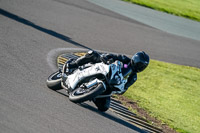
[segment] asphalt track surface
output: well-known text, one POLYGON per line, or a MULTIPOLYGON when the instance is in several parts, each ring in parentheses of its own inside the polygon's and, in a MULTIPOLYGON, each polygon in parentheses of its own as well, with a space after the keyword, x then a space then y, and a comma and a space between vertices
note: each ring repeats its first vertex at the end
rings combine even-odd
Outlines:
POLYGON ((125 121, 119 118, 109 111, 105 113, 99 113, 92 103, 87 103, 80 105, 71 103, 66 96, 61 95, 50 90, 46 86, 46 79, 54 70, 49 65, 47 54, 54 49, 63 48, 87 48, 126 54, 130 55, 139 50, 143 50, 150 54, 150 58, 174 63, 199 67, 200 42, 195 40, 190 39, 169 34, 156 29, 115 13, 83 0, 0 0, 0 92, 0 132, 5 133, 28 133, 56 133, 67 132, 78 133, 90 133, 97 132, 101 133, 120 132, 126 133, 131 132, 143 132, 138 128, 134 127, 125 121))
POLYGON ((200 22, 173 15, 158 11, 148 8, 141 7, 140 5, 132 4, 125 2, 121 0, 87 0, 89 1, 105 8, 118 13, 120 14, 128 17, 155 28, 172 34, 189 38, 200 41, 200 22))

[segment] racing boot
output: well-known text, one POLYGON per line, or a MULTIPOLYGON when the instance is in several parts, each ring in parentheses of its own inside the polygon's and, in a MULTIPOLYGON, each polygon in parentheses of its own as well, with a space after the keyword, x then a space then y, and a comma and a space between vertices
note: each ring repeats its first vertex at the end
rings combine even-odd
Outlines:
POLYGON ((71 62, 74 60, 72 59, 71 59, 65 63, 63 67, 63 73, 67 75, 71 74, 78 66, 77 65, 75 62, 71 62))
POLYGON ((66 82, 68 75, 72 74, 70 73, 74 73, 73 72, 77 67, 76 63, 72 62, 73 60, 74 59, 70 59, 70 60, 66 62, 63 66, 62 73, 62 78, 63 88, 66 89, 67 94, 70 94, 68 93, 72 91, 71 90, 69 86, 68 87, 68 83, 67 85, 66 82))

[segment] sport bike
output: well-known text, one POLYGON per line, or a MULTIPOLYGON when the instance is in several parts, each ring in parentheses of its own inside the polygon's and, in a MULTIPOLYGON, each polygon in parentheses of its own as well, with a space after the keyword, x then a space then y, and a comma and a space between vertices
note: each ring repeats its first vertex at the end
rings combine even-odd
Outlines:
MULTIPOLYGON (((64 64, 63 68, 55 72, 48 77, 47 81, 47 85, 49 88, 54 90, 65 89, 69 97, 69 100, 75 103, 80 103, 84 102, 88 100, 90 101, 94 101, 96 99, 101 99, 106 97, 110 97, 113 94, 119 94, 124 92, 124 88, 130 74, 131 74, 132 70, 129 65, 123 63, 117 60, 117 61, 110 63, 105 63, 103 62, 92 64, 89 63, 79 67, 71 72, 70 73, 63 69, 65 65, 64 64)), ((97 106, 99 110, 101 110, 100 103, 99 105, 95 105, 97 106)))

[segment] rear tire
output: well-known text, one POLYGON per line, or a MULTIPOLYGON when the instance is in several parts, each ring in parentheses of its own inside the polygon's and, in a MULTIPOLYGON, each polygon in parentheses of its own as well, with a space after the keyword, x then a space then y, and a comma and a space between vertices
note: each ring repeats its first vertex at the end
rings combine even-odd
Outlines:
POLYGON ((48 87, 49 88, 53 90, 58 90, 62 89, 61 84, 61 79, 62 81, 61 74, 59 71, 57 71, 55 72, 49 76, 46 82, 46 83, 48 87))
POLYGON ((88 89, 85 89, 80 87, 76 89, 72 92, 71 92, 69 96, 69 100, 75 103, 81 103, 88 100, 93 100, 91 99, 97 96, 105 91, 105 89, 102 83, 98 84, 96 87, 92 87, 88 89))
POLYGON ((103 98, 97 98, 93 100, 94 103, 97 107, 99 111, 103 112, 107 111, 110 107, 110 103, 111 99, 110 97, 107 97, 103 98))

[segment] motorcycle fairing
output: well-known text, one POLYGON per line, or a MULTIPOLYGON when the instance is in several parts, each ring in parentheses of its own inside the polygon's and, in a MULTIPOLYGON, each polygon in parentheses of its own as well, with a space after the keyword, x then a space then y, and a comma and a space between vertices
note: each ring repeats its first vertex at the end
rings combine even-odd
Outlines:
POLYGON ((68 84, 71 89, 74 90, 76 88, 77 84, 81 82, 84 79, 88 77, 94 76, 95 78, 95 75, 102 74, 105 76, 108 74, 110 66, 103 63, 97 63, 88 68, 82 70, 78 69, 72 74, 67 77, 66 84, 68 84))

